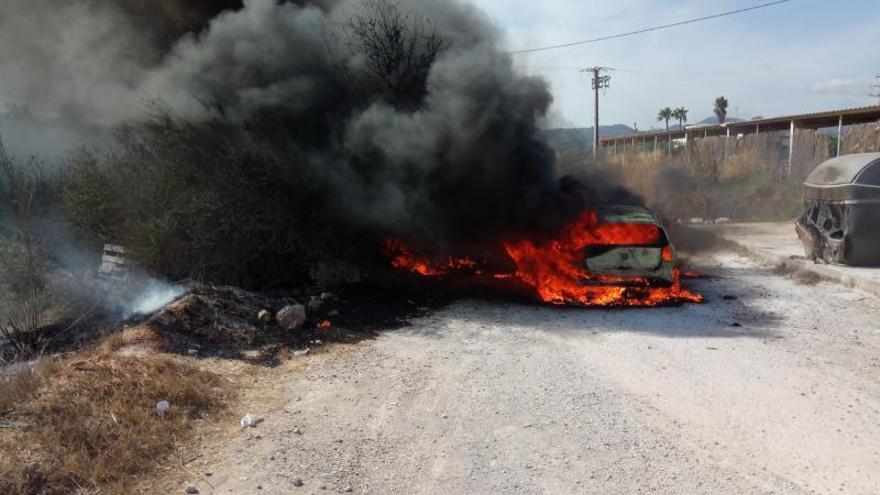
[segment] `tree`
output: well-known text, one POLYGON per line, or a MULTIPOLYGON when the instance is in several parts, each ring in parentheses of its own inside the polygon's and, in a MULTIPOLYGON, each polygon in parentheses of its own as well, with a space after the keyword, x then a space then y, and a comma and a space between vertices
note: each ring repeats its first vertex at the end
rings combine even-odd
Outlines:
POLYGON ((428 75, 434 62, 448 47, 436 26, 429 21, 402 7, 395 0, 365 0, 363 11, 350 20, 347 27, 350 47, 358 54, 363 54, 365 69, 379 85, 387 101, 398 107, 416 108, 426 93, 428 75))
POLYGON ((673 118, 673 111, 670 107, 666 107, 661 109, 658 113, 657 118, 658 121, 665 121, 665 126, 667 133, 669 130, 669 120, 673 118))
POLYGON ((727 111, 729 103, 727 99, 723 96, 719 96, 715 101, 714 112, 718 120, 719 125, 720 124, 726 123, 727 111))
POLYGON ((673 110, 672 116, 679 121, 679 126, 683 129, 687 121, 687 116, 689 111, 685 107, 680 107, 673 110))

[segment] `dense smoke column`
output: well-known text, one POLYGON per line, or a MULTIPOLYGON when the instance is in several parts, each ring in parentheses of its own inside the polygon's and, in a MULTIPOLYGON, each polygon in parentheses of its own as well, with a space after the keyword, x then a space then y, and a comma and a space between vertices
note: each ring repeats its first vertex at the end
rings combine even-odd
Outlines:
POLYGON ((251 0, 240 11, 217 17, 200 37, 182 39, 160 68, 150 73, 140 90, 163 101, 169 108, 192 119, 220 119, 248 127, 274 142, 295 169, 309 178, 309 185, 324 190, 326 216, 331 219, 405 236, 449 242, 495 240, 500 236, 553 225, 569 202, 555 176, 552 153, 538 135, 536 121, 545 114, 552 99, 543 80, 516 75, 509 56, 498 50, 498 35, 476 10, 457 1, 390 2, 386 1, 345 2, 328 9, 311 5, 279 4, 271 0, 251 0))
POLYGON ((76 0, 9 0, 17 17, 0 17, 0 58, 16 59, 9 50, 33 55, 21 61, 22 70, 0 72, 0 97, 16 96, 36 115, 56 115, 117 129, 114 144, 77 161, 66 190, 68 211, 74 223, 102 241, 127 245, 141 263, 171 277, 208 276, 231 283, 270 283, 279 271, 287 273, 342 258, 356 264, 361 253, 377 253, 388 236, 401 238, 418 249, 433 248, 439 254, 452 254, 474 246, 499 246, 504 239, 551 234, 609 191, 602 182, 557 177, 553 154, 536 128, 553 100, 543 79, 517 74, 497 32, 480 12, 461 0, 346 0, 209 2, 76 0), (28 35, 46 25, 57 28, 57 38, 28 35))

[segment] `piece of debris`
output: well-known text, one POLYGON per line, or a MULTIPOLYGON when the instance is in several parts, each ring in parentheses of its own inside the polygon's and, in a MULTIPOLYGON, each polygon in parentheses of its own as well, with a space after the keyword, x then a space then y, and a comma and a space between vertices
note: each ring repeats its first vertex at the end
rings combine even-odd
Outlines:
POLYGON ((165 400, 161 400, 163 401, 159 401, 156 405, 156 411, 159 416, 163 416, 168 412, 170 411, 170 403, 165 400))
POLYGON ((294 477, 292 480, 292 484, 297 487, 300 487, 304 485, 304 483, 302 479, 298 477, 294 477))
POLYGON ((739 327, 743 326, 741 324, 737 322, 734 322, 729 325, 732 327, 739 327))
POLYGON ((271 319, 271 314, 268 310, 264 309, 262 309, 258 312, 257 317, 258 321, 265 323, 269 322, 271 319))
POLYGON ((240 423, 242 428, 254 428, 258 424, 258 420, 251 414, 247 414, 241 419, 240 423))
POLYGON ((102 255, 101 264, 98 270, 98 278, 106 282, 119 284, 127 281, 131 273, 131 267, 125 256, 126 252, 122 246, 111 244, 105 244, 102 255))
POLYGON ((343 492, 347 493, 351 493, 353 490, 353 489, 351 485, 347 485, 343 488, 343 492))
POLYGON ((185 488, 185 493, 190 494, 199 494, 200 492, 198 488, 193 484, 187 484, 185 488))
POLYGON ((306 309, 303 305, 296 304, 288 306, 280 310, 276 315, 276 320, 283 329, 288 330, 296 330, 302 327, 307 320, 306 309))
POLYGON ((338 316, 340 314, 338 310, 333 310, 328 313, 329 316, 334 317, 338 316))
POLYGON ((301 357, 306 355, 310 352, 310 348, 305 348, 305 349, 293 351, 293 355, 296 357, 301 357))
POLYGON ((734 300, 738 300, 738 297, 733 295, 725 295, 721 298, 724 300, 730 301, 734 300))
POLYGON ((715 219, 714 223, 717 224, 726 224, 731 222, 732 220, 729 218, 725 217, 721 217, 716 219, 715 219))
POLYGON ((336 298, 335 294, 328 292, 324 292, 320 294, 320 299, 325 302, 331 301, 335 299, 337 299, 336 298))

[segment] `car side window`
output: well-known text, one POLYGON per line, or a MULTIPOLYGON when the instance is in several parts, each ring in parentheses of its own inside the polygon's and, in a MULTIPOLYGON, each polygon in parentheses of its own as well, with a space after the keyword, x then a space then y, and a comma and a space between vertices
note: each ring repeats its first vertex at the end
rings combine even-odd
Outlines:
POLYGON ((875 162, 860 173, 856 180, 857 184, 877 186, 880 186, 880 162, 875 162))

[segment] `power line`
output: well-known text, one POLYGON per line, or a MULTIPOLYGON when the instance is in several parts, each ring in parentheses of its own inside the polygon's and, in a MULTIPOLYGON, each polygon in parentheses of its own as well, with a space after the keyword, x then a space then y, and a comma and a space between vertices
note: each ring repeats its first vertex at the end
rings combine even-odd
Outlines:
MULTIPOLYGON (((752 73, 752 69, 736 71, 687 71, 643 69, 631 69, 615 67, 615 71, 626 73, 658 75, 683 76, 739 76, 752 73)), ((535 65, 531 64, 525 65, 515 64, 514 67, 520 69, 551 70, 560 70, 569 71, 580 70, 579 66, 549 65, 535 65)), ((762 71, 762 74, 769 76, 791 78, 822 77, 828 75, 823 73, 800 73, 772 72, 762 71)))
POLYGON ((529 49, 518 50, 509 52, 512 54, 518 54, 538 52, 587 44, 610 40, 634 35, 666 29, 713 19, 747 12, 789 2, 791 0, 777 0, 775 1, 740 9, 715 14, 698 18, 691 19, 668 24, 641 29, 634 31, 628 32, 581 41, 529 49))
MULTIPOLYGON (((810 93, 816 93, 816 89, 789 85, 761 83, 757 82, 753 79, 736 79, 746 74, 742 72, 694 72, 624 69, 615 67, 615 71, 619 72, 622 76, 652 80, 674 80, 680 83, 705 84, 707 82, 716 82, 727 86, 748 87, 777 90, 791 90, 810 93)), ((516 65, 518 69, 557 70, 572 71, 580 68, 572 66, 516 65)), ((811 77, 819 77, 818 73, 813 75, 788 73, 764 73, 776 77, 794 77, 798 78, 811 77)), ((840 96, 853 96, 853 92, 828 90, 824 92, 840 96)), ((872 87, 877 93, 870 96, 880 98, 880 76, 877 77, 878 83, 872 87)))

